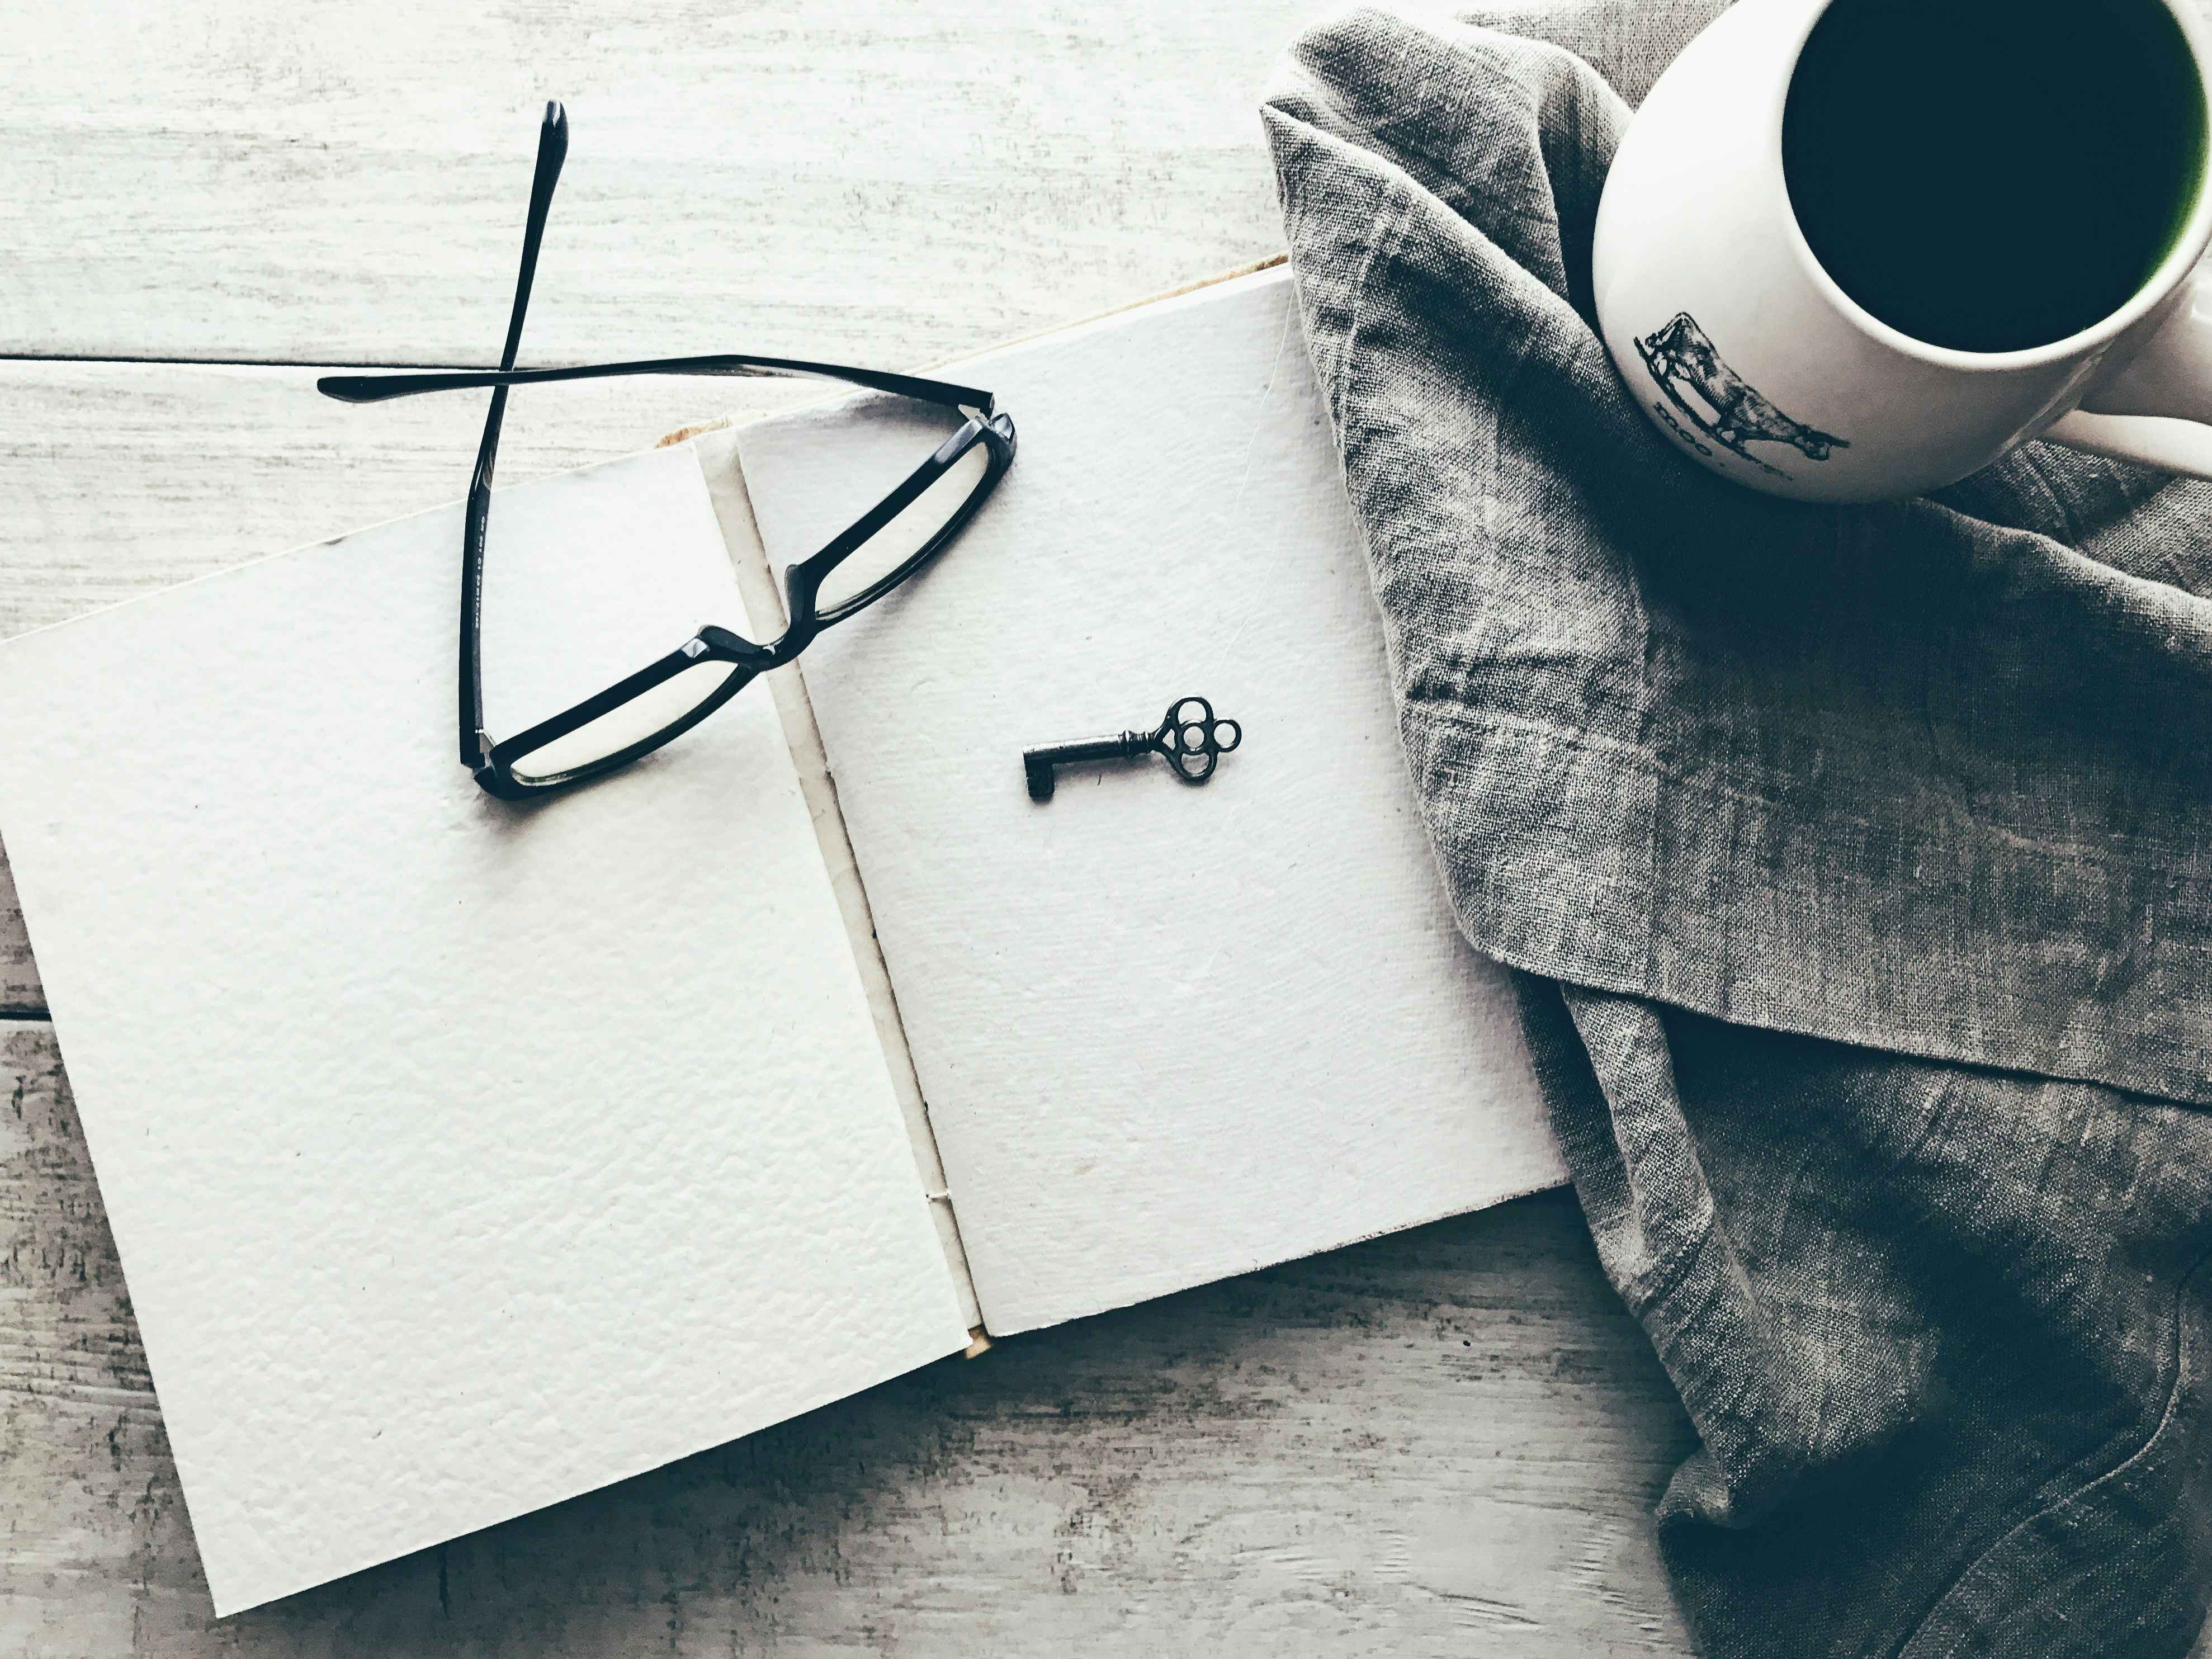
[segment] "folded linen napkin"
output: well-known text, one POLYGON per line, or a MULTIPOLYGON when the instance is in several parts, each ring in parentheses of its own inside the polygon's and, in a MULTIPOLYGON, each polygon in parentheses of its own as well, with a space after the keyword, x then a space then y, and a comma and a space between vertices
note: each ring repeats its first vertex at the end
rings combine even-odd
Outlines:
POLYGON ((1304 322, 1386 619, 1405 747, 1461 922, 1476 945, 1516 968, 1554 1118, 1606 1270, 1650 1335, 1703 1440, 1659 1504, 1661 1548, 1693 1632, 1707 1655, 2185 1654, 2203 1619, 2212 1571, 2212 489, 2033 444, 1936 497, 1881 507, 1816 507, 1755 496, 1682 461, 1637 411, 1595 333, 1588 252, 1598 194, 1629 106, 1717 3, 1498 8, 1460 21, 1365 9, 1326 21, 1297 42, 1265 104, 1304 322))

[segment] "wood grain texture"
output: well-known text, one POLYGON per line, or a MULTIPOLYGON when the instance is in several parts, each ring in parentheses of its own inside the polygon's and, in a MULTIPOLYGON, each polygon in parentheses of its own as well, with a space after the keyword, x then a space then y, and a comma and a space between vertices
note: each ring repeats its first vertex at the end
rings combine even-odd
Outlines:
POLYGON ((1282 240, 1256 106, 1266 69, 1313 9, 1309 0, 1139 0, 1107 8, 1066 0, 1010 6, 845 0, 832 7, 645 0, 615 9, 572 0, 516 8, 457 7, 433 0, 302 6, 277 0, 169 8, 108 8, 26 0, 0 33, 0 198, 11 203, 9 258, 0 264, 0 352, 241 361, 472 362, 495 356, 504 327, 542 100, 566 101, 574 135, 533 299, 526 362, 744 349, 920 365, 1273 252, 1282 240))
POLYGON ((44 995, 3 848, 0 848, 0 1018, 43 1013, 44 995))
MULTIPOLYGON (((9 510, 0 517, 0 638, 81 616, 102 606, 301 544, 457 500, 465 492, 483 416, 484 393, 456 393, 364 406, 343 405, 313 391, 319 368, 56 362, 0 362, 0 459, 9 510)), ((765 408, 808 393, 795 383, 662 380, 605 381, 538 390, 513 398, 499 459, 501 484, 646 448, 690 417, 733 408, 765 408)))
POLYGON ((1657 1576, 1647 1510, 1691 1438, 1649 1346, 1605 1286, 1571 1200, 1540 1198, 1003 1344, 976 1361, 951 1360, 735 1444, 218 1625, 212 1621, 136 1329, 50 1027, 18 1024, 0 1036, 0 1420, 6 1424, 8 1547, 0 1568, 0 1653, 276 1656, 980 1653, 1682 1654, 1687 1648, 1657 1576))

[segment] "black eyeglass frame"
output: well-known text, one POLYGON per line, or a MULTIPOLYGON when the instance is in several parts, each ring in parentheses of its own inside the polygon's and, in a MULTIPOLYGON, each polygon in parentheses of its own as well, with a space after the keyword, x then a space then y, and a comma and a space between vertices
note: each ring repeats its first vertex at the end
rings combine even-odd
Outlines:
POLYGON ((964 529, 1012 464, 1017 448, 1014 424, 988 391, 921 377, 792 359, 720 355, 536 370, 514 368, 550 204, 567 152, 567 116, 559 102, 550 102, 543 123, 517 286, 499 370, 322 377, 318 391, 344 402, 368 403, 431 392, 490 388, 491 398, 465 505, 458 680, 459 757, 487 793, 506 800, 529 800, 603 777, 660 748, 715 712, 761 673, 794 660, 821 632, 873 605, 927 564, 964 529), (963 423, 887 495, 816 553, 785 569, 786 629, 765 645, 713 624, 702 625, 677 649, 598 694, 498 743, 483 727, 482 676, 482 587, 492 481, 508 390, 514 386, 653 374, 826 379, 912 398, 963 415, 963 423), (515 771, 516 763, 616 710, 686 670, 712 661, 729 663, 733 672, 707 699, 639 741, 575 767, 539 776, 515 771), (820 589, 834 571, 980 445, 988 450, 984 473, 945 522, 892 570, 827 608, 819 604, 820 589))

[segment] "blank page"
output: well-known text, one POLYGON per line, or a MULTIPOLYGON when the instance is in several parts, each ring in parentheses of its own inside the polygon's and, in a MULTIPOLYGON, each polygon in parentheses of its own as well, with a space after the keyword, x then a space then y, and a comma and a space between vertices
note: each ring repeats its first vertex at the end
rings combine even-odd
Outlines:
MULTIPOLYGON (((1562 1179, 1503 973, 1463 943, 1425 838, 1396 734, 1382 629, 1285 275, 1277 271, 1150 306, 963 365, 959 378, 993 389, 1019 426, 1018 461, 965 536, 921 578, 815 645, 803 666, 934 1125, 988 1326, 1000 1334, 1048 1324, 1489 1203, 1562 1179), (1192 693, 1244 723, 1245 741, 1203 787, 1173 781, 1164 761, 1066 771, 1048 805, 1025 795, 1022 748, 1158 722, 1172 699, 1192 693)), ((741 428, 738 446, 770 558, 803 556, 924 456, 944 422, 862 398, 741 428)))
MULTIPOLYGON (((483 796, 455 756, 453 684, 461 514, 447 507, 175 589, 0 647, 0 820, 218 1613, 231 1612, 656 1466, 841 1396, 963 1346, 966 1333, 771 698, 757 687, 653 760, 551 803, 518 809, 483 796)), ((487 582, 489 721, 503 736, 668 652, 704 619, 743 627, 744 613, 696 459, 680 448, 526 485, 495 497, 487 582)))

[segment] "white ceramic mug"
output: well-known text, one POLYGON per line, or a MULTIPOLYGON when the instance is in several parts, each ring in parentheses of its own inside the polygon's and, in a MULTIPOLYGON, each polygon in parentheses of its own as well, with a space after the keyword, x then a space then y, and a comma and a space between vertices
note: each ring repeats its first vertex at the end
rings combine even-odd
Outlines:
MULTIPOLYGON (((2212 282, 2194 274, 2212 236, 2212 185, 2201 178, 2170 251, 2133 297, 2093 325, 2047 344, 2002 351, 1967 351, 1923 343, 1882 322, 1851 299, 1816 259, 1791 204, 1784 166, 1784 106, 1808 34, 1837 0, 1741 0, 1699 35, 1658 80, 1626 131, 1607 180, 1595 224, 1594 292, 1606 346, 1641 407, 1686 455, 1747 486, 1798 499, 1842 502, 1906 496, 1956 481, 2032 436, 2212 478, 2212 282)), ((2158 0, 2172 12, 2193 63, 2197 95, 2212 82, 2212 44, 2190 0, 2158 0)), ((2064 204, 2053 204, 2053 234, 2064 234, 2064 204)))

